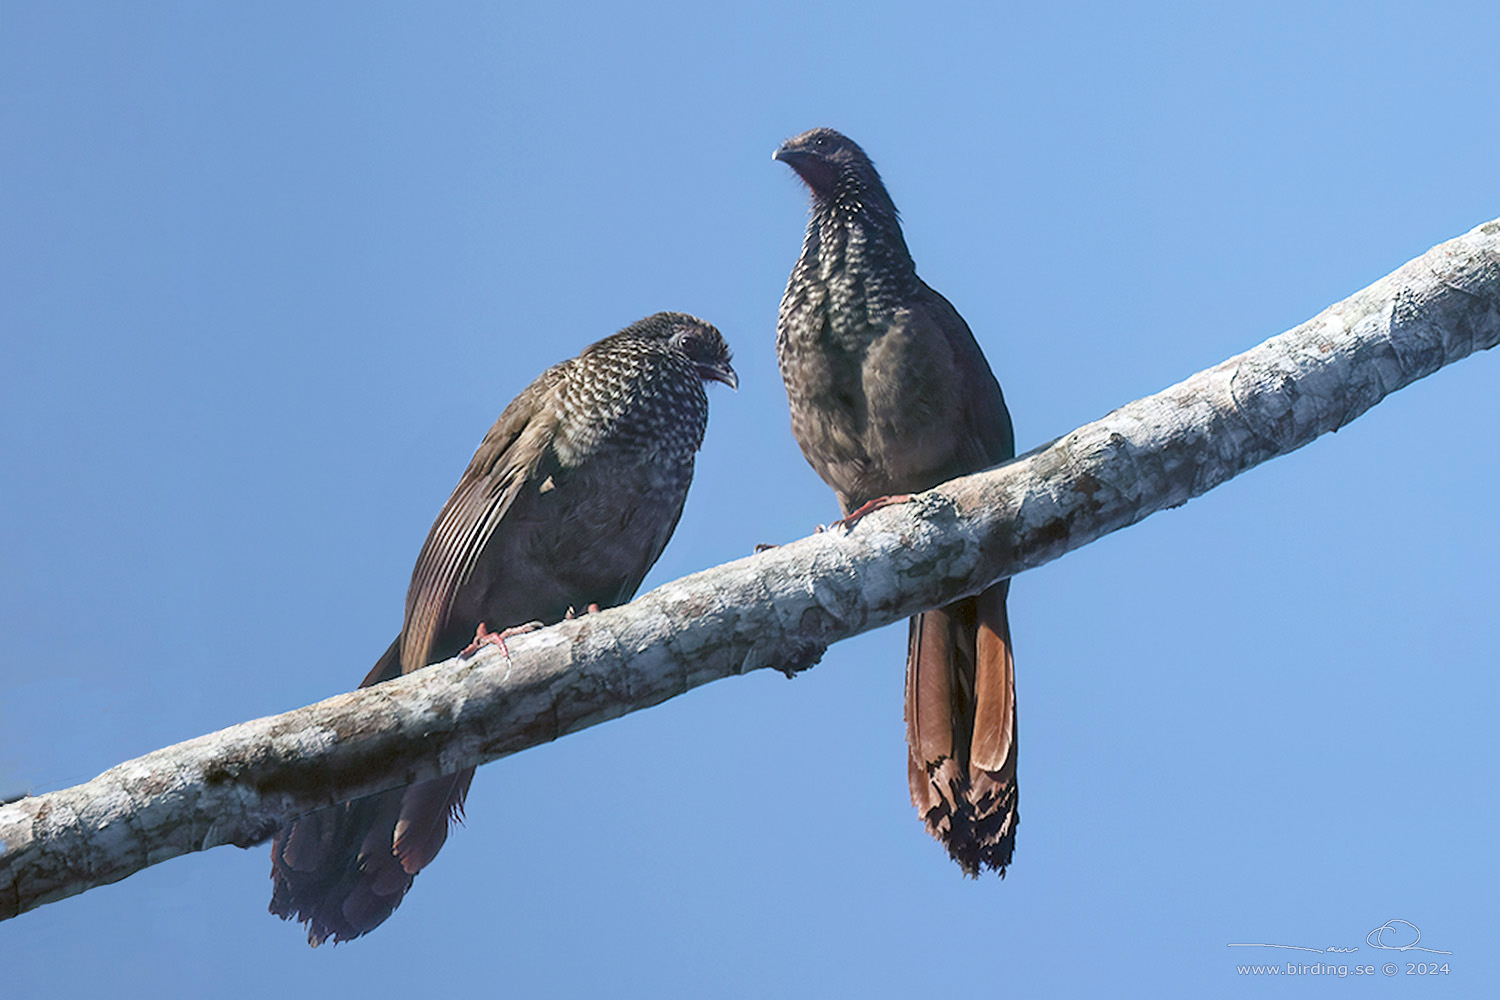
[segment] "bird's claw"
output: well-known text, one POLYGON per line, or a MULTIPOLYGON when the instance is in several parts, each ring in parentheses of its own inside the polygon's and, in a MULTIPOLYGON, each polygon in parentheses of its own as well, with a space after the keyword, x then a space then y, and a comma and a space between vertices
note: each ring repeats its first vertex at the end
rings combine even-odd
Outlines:
POLYGON ((485 645, 497 645, 506 659, 510 661, 510 654, 505 641, 508 638, 538 630, 544 627, 544 623, 540 621, 534 621, 507 628, 499 632, 491 632, 483 621, 477 626, 474 640, 459 654, 459 658, 467 659, 473 656, 485 645))
POLYGON ((911 501, 913 494, 896 494, 874 498, 843 517, 831 523, 827 528, 840 527, 849 529, 860 519, 882 508, 911 501))

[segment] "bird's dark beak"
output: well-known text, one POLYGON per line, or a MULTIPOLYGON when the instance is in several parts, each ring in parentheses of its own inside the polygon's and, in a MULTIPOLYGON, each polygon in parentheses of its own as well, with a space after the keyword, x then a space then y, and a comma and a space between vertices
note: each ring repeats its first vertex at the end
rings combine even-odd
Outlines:
POLYGON ((822 196, 832 189, 835 179, 834 171, 828 161, 820 154, 811 150, 783 144, 773 154, 773 159, 782 162, 791 167, 813 193, 822 196))
POLYGON ((718 364, 700 366, 700 374, 704 379, 717 381, 727 385, 732 389, 737 390, 738 384, 737 374, 728 362, 718 364))
POLYGON ((790 147, 786 145, 782 145, 773 152, 773 160, 780 161, 794 167, 797 162, 808 159, 811 154, 807 151, 790 147))

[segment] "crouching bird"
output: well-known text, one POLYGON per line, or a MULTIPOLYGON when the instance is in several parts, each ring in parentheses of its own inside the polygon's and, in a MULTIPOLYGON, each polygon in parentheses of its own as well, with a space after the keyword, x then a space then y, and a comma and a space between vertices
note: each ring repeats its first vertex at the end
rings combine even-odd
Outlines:
MULTIPOLYGON (((427 536, 412 574, 402 631, 360 685, 371 686, 457 655, 486 624, 497 629, 533 622, 554 623, 576 610, 628 602, 668 541, 681 514, 708 418, 707 380, 738 386, 729 349, 715 327, 686 313, 658 313, 590 346, 577 357, 547 369, 508 405, 487 434, 427 536)), ((306 922, 310 945, 349 940, 369 932, 391 915, 419 872, 443 847, 451 820, 460 815, 474 770, 465 771, 329 807, 292 820, 273 839, 271 913, 306 922)))
MULTIPOLYGON (((856 143, 830 128, 817 128, 786 141, 773 155, 794 170, 811 191, 811 211, 803 245, 780 305, 777 346, 780 370, 788 395, 793 433, 811 466, 835 492, 848 522, 879 505, 1014 457, 1013 430, 1000 388, 966 322, 948 301, 918 277, 893 203, 870 159, 856 143)), ((905 705, 911 797, 929 830, 969 876, 986 866, 1003 874, 1012 857, 1017 816, 1015 679, 1006 607, 1008 580, 977 595, 913 618, 910 622, 905 705)))

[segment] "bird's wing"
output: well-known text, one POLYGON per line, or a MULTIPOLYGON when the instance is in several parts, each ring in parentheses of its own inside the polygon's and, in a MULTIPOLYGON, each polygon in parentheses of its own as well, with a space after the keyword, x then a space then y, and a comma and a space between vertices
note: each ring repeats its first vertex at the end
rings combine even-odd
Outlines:
POLYGON ((551 454, 550 442, 555 433, 556 413, 547 403, 556 384, 566 375, 567 362, 547 370, 509 405, 493 425, 431 529, 413 570, 401 642, 403 673, 426 666, 456 595, 474 568, 481 552, 528 482, 536 480, 538 471, 551 454))
POLYGON ((961 409, 964 423, 958 458, 964 473, 978 471, 1013 457, 1015 453, 1012 423, 999 384, 965 320, 944 296, 924 284, 918 298, 919 308, 912 311, 929 321, 945 340, 957 369, 953 383, 957 403, 961 409))

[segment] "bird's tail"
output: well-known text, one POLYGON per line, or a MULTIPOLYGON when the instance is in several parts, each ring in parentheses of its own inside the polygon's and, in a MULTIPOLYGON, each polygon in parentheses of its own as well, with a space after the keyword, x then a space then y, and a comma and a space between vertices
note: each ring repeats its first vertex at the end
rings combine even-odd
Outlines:
MULTIPOLYGON (((273 914, 306 923, 309 943, 315 947, 331 938, 335 943, 359 937, 381 924, 397 908, 418 872, 435 858, 445 841, 451 820, 461 818, 464 801, 474 772, 471 768, 453 774, 328 807, 297 818, 277 832, 272 845, 273 914)), ((360 686, 368 686, 399 674, 399 650, 395 643, 360 686)))
POLYGON ((986 866, 1003 874, 1012 857, 1018 816, 1016 770, 1017 741, 1014 667, 1006 607, 1008 579, 975 596, 911 618, 906 689, 906 717, 909 751, 909 776, 912 799, 932 835, 942 842, 967 875, 976 876, 986 866))

